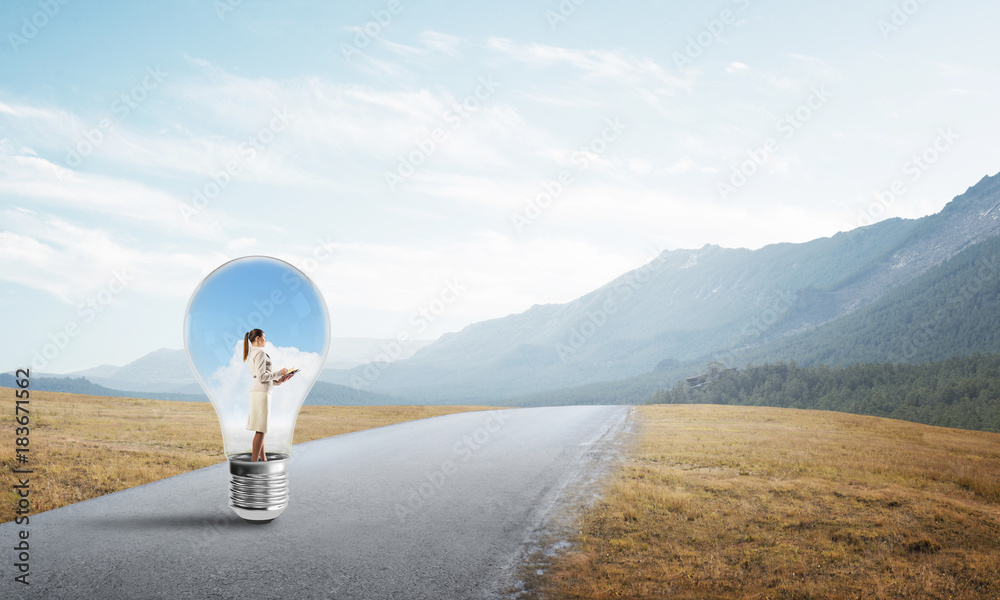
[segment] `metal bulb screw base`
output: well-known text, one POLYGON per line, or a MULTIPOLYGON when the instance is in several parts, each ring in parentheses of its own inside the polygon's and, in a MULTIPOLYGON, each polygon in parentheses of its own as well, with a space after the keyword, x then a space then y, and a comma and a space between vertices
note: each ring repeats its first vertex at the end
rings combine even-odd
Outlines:
POLYGON ((229 456, 230 478, 230 487, 229 504, 239 517, 250 522, 263 524, 271 521, 284 511, 288 503, 288 454, 268 453, 265 461, 250 461, 250 453, 240 453, 229 456))

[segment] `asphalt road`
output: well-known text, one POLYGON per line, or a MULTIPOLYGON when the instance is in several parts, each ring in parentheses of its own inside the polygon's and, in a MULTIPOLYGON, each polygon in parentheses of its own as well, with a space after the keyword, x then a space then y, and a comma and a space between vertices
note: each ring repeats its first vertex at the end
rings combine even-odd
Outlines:
POLYGON ((14 582, 18 525, 0 524, 0 598, 93 599, 187 598, 294 599, 472 599, 505 597, 517 579, 517 566, 549 524, 569 511, 568 497, 586 487, 591 495, 602 472, 612 463, 630 425, 630 408, 618 406, 575 406, 462 413, 393 425, 295 445, 290 462, 290 505, 282 515, 268 525, 251 525, 236 517, 227 505, 228 466, 224 463, 29 517, 30 587, 14 582))

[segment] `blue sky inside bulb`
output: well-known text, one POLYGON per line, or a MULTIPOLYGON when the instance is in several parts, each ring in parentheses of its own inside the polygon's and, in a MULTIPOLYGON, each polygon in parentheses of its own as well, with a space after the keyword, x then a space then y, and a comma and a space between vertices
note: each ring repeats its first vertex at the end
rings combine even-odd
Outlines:
POLYGON ((249 405, 249 393, 252 377, 243 358, 244 333, 255 328, 263 329, 267 341, 264 349, 270 357, 274 369, 298 367, 302 372, 272 390, 271 407, 265 447, 268 452, 290 453, 295 421, 299 408, 323 368, 330 340, 328 311, 321 293, 306 275, 288 263, 271 257, 251 256, 233 260, 219 267, 204 279, 195 291, 189 303, 184 325, 184 343, 192 367, 215 408, 222 429, 226 455, 249 451, 253 432, 245 429, 249 405))

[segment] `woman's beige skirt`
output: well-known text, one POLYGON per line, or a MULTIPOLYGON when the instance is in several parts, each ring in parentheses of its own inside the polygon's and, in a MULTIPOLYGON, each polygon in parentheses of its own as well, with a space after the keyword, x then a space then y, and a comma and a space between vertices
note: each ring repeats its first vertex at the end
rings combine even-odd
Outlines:
POLYGON ((268 433, 268 419, 270 404, 270 393, 261 391, 250 391, 250 397, 248 421, 246 427, 247 430, 268 433))

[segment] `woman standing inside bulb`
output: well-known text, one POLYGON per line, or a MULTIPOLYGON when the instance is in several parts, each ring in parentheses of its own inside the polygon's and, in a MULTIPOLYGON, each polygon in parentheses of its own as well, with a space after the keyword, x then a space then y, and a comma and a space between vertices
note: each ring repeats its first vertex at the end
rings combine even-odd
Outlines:
POLYGON ((250 389, 250 402, 247 429, 255 432, 252 444, 251 461, 267 461, 264 446, 264 435, 268 429, 268 420, 272 385, 279 385, 289 377, 286 367, 278 371, 272 371, 270 358, 263 349, 266 342, 264 332, 260 329, 253 329, 245 334, 243 358, 245 363, 250 358, 248 367, 254 379, 250 389))

